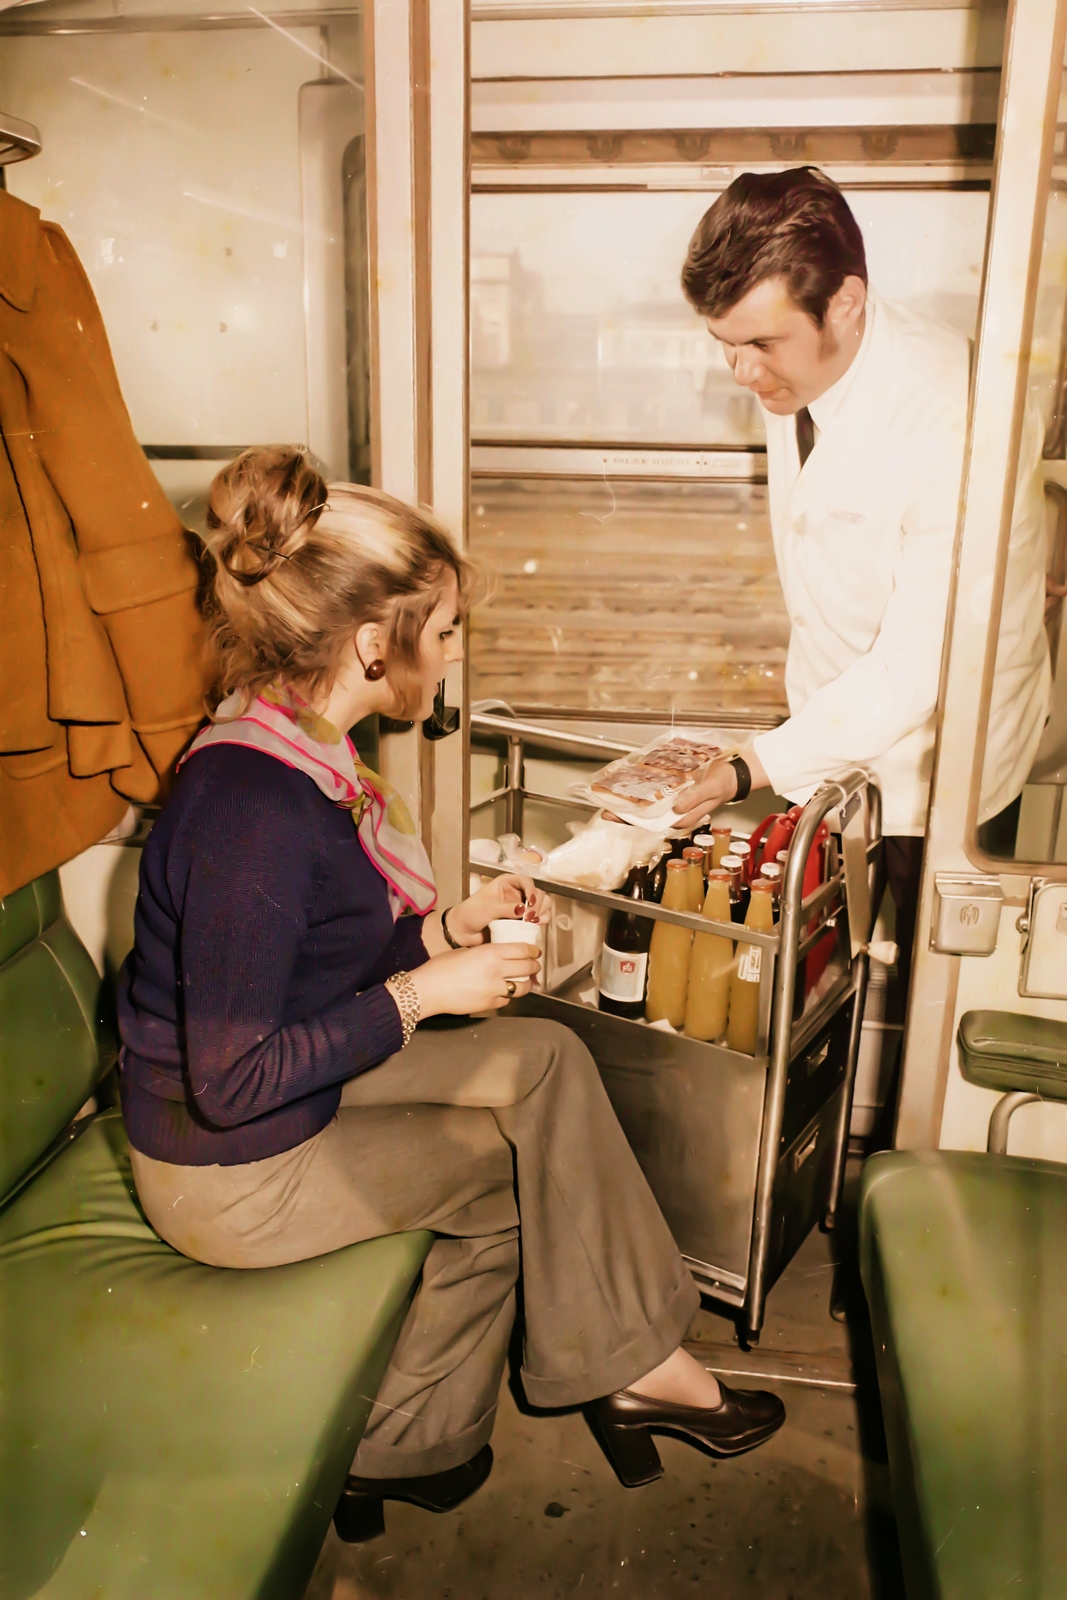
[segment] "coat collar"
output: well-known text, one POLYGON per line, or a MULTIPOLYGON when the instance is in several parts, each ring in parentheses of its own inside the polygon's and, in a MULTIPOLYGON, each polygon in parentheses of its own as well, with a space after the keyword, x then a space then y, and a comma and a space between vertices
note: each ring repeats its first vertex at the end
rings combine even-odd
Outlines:
POLYGON ((0 190, 0 296, 18 311, 29 311, 35 295, 37 276, 37 254, 40 236, 40 211, 6 192, 0 190))

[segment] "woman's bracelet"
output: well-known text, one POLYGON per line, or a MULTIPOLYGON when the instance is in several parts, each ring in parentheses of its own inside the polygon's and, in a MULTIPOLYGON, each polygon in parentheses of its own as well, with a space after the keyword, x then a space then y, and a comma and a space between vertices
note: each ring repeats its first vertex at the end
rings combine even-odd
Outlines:
MULTIPOLYGON (((447 920, 448 912, 455 908, 450 906, 441 913, 441 927, 446 942, 451 949, 459 951, 476 947, 459 943, 448 928, 447 920)), ((478 944, 485 943, 485 936, 483 932, 478 937, 478 944)))
POLYGON ((421 1017, 421 1005, 416 987, 409 972, 402 971, 387 979, 384 986, 392 996, 399 1012, 402 1029, 402 1047, 407 1047, 421 1017))

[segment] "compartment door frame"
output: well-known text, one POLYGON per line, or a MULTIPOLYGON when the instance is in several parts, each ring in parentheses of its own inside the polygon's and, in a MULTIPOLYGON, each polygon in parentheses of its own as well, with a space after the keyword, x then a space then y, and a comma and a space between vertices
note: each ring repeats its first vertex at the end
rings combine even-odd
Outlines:
MULTIPOLYGON (((469 469, 468 378, 469 14, 469 0, 370 0, 365 9, 370 277, 372 482, 402 500, 430 507, 462 547, 466 548, 469 469)), ((381 738, 382 773, 406 795, 433 860, 442 906, 466 895, 469 725, 465 670, 452 670, 447 697, 463 709, 461 732, 434 744, 424 739, 421 728, 381 738)))
MULTIPOLYGON (((997 868, 967 842, 974 836, 997 635, 989 626, 990 614, 999 614, 1016 480, 1022 414, 1026 396, 1035 299, 1067 27, 1067 0, 1013 0, 1008 17, 996 148, 957 546, 957 563, 942 672, 935 756, 895 1143, 898 1148, 938 1148, 954 1038, 956 999, 962 958, 929 949, 935 872, 988 872, 997 868)), ((1024 903, 1029 874, 1001 872, 1001 883, 1009 903, 1001 929, 1013 929, 1018 905, 1024 903)))

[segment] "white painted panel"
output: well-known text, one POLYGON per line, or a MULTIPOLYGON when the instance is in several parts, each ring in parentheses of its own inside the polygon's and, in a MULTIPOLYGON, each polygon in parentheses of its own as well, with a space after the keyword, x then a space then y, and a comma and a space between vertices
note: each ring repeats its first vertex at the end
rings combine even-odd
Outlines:
POLYGON ((99 843, 58 868, 67 918, 90 954, 99 973, 116 974, 134 943, 134 914, 137 896, 141 848, 99 843))
POLYGON ((271 440, 307 440, 307 424, 298 102, 300 85, 321 73, 307 52, 322 49, 319 29, 300 29, 287 38, 274 30, 6 38, 0 50, 0 103, 38 125, 44 142, 41 156, 7 170, 10 189, 64 227, 85 265, 105 319, 127 405, 141 441, 170 444, 239 444, 271 440))
MULTIPOLYGON (((1030 1016, 1041 1016, 1067 1022, 1067 1002, 1026 999, 1017 994, 1022 940, 1015 924, 1021 913, 1020 906, 1005 906, 1002 911, 997 951, 989 958, 961 958, 959 986, 955 1009, 955 1027, 965 1011, 992 1007, 1030 1016)), ((941 1148, 985 1150, 989 1117, 1000 1095, 967 1082, 959 1071, 958 1048, 953 1040, 939 1144, 941 1148)), ((1009 1152, 1067 1162, 1067 1106, 1051 1103, 1022 1108, 1012 1119, 1009 1152)))
POLYGON ((739 14, 479 21, 476 8, 472 34, 473 78, 633 76, 692 73, 696 64, 701 71, 757 72, 890 70, 998 66, 1002 55, 1004 8, 858 11, 804 11, 799 8, 776 15, 739 14))
POLYGON ((632 79, 529 79, 475 83, 472 88, 472 127, 475 132, 665 128, 748 128, 941 125, 996 122, 999 87, 999 72, 939 72, 751 75, 632 79))

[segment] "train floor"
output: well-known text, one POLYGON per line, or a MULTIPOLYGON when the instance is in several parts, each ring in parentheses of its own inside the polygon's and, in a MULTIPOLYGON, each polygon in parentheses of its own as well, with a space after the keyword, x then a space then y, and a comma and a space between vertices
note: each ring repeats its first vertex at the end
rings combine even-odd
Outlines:
MULTIPOLYGON (((854 1208, 850 1207, 834 1235, 813 1232, 769 1296, 765 1328, 758 1348, 742 1352, 728 1320, 704 1309, 692 1326, 688 1347, 731 1384, 772 1387, 787 1403, 787 1424, 769 1444, 742 1458, 718 1461, 668 1436, 656 1440, 666 1470, 658 1482, 635 1491, 621 1488, 579 1413, 536 1413, 526 1408, 514 1384, 504 1384, 494 1438, 495 1468, 485 1487, 455 1513, 437 1517, 404 1505, 386 1505, 386 1536, 363 1546, 343 1544, 330 1529, 305 1600, 553 1600, 565 1596, 650 1600, 696 1592, 743 1600, 904 1600, 869 1328, 855 1264, 854 1208), (845 1323, 830 1317, 832 1299, 846 1308, 845 1323)), ((846 1193, 854 1194, 860 1166, 851 1162, 846 1193)))

